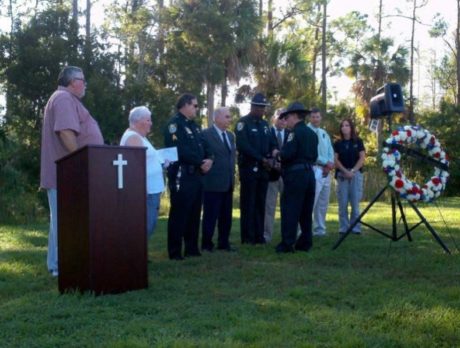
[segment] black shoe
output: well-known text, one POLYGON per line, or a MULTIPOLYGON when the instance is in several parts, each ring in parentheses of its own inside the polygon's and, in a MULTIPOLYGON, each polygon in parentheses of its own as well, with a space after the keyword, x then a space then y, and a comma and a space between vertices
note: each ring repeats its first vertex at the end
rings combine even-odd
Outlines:
POLYGON ((280 243, 275 249, 276 252, 279 253, 286 253, 293 252, 295 251, 293 246, 288 246, 282 243, 280 243))
POLYGON ((187 252, 183 255, 186 257, 197 257, 202 256, 200 252, 198 251, 191 253, 187 253, 187 252))
POLYGON ((296 251, 301 251, 308 252, 311 248, 313 246, 309 245, 311 246, 306 245, 300 246, 302 245, 296 245, 295 248, 296 251))
POLYGON ((238 250, 234 247, 229 245, 230 246, 223 247, 219 247, 216 249, 225 251, 230 252, 235 252, 238 250))
POLYGON ((211 253, 214 252, 214 249, 211 247, 203 247, 201 248, 202 252, 207 252, 211 253))
POLYGON ((174 260, 179 261, 185 260, 183 259, 185 258, 179 255, 178 256, 174 256, 170 257, 170 260, 174 260))

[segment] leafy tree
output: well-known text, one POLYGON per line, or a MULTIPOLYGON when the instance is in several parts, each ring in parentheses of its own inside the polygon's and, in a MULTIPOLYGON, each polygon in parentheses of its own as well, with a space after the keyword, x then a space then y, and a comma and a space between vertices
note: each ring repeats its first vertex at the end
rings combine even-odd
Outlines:
POLYGON ((22 25, 18 22, 17 29, 9 35, 3 33, 0 38, 0 50, 5 53, 0 58, 0 83, 6 91, 6 108, 0 128, 4 136, 0 145, 1 156, 5 159, 0 175, 2 179, 2 194, 5 214, 11 217, 20 216, 27 210, 38 211, 34 207, 38 200, 32 199, 38 187, 39 174, 40 140, 42 115, 46 102, 57 86, 57 77, 60 70, 64 65, 75 65, 83 67, 88 83, 87 96, 84 102, 95 118, 99 120, 104 135, 109 143, 114 143, 121 133, 120 127, 126 127, 126 120, 121 121, 121 106, 112 56, 100 51, 101 46, 94 43, 91 44, 93 57, 89 65, 83 57, 83 42, 78 35, 77 28, 68 8, 51 6, 22 25), (18 200, 28 202, 21 207, 17 205, 18 200))
POLYGON ((304 92, 308 90, 311 75, 309 63, 306 58, 304 52, 305 47, 302 43, 302 37, 295 38, 291 36, 283 41, 272 40, 268 39, 261 39, 258 46, 257 53, 254 58, 254 77, 257 82, 257 90, 264 91, 269 99, 273 102, 275 107, 285 105, 286 101, 298 100, 303 102, 307 105, 311 104, 311 96, 304 92))
MULTIPOLYGON (((34 17, 23 27, 17 25, 17 29, 10 35, 3 34, 0 39, 0 50, 7 53, 0 56, 1 84, 6 90, 6 110, 2 126, 2 131, 9 136, 2 141, 2 155, 5 159, 3 170, 5 185, 2 190, 6 197, 11 197, 5 192, 9 189, 17 195, 16 199, 25 200, 28 193, 36 191, 38 187, 40 133, 41 127, 41 115, 48 97, 56 87, 57 76, 62 62, 78 62, 78 48, 79 42, 74 40, 75 28, 70 20, 68 11, 58 7, 58 9, 45 11, 34 17), (21 187, 19 193, 18 183, 21 187)), ((21 215, 22 208, 13 201, 9 201, 14 205, 9 206, 5 203, 5 209, 10 215, 17 214, 21 215)))
POLYGON ((437 136, 443 147, 445 148, 450 160, 450 165, 449 170, 450 176, 446 190, 446 195, 456 195, 460 194, 460 161, 458 160, 460 157, 460 149, 458 145, 458 134, 460 134, 460 118, 459 120, 460 108, 456 105, 442 100, 439 111, 433 111, 424 113, 419 116, 420 122, 424 127, 437 136))
POLYGON ((439 14, 436 14, 433 20, 434 23, 430 31, 430 36, 437 38, 442 38, 449 50, 448 54, 444 56, 437 70, 437 76, 442 87, 446 92, 446 97, 453 100, 456 105, 460 105, 460 27, 460 0, 457 0, 457 15, 458 19, 456 28, 452 35, 453 40, 449 40, 447 36, 448 26, 447 22, 439 14))
POLYGON ((353 86, 353 90, 359 102, 358 109, 358 113, 368 119, 369 115, 369 102, 372 96, 374 96, 376 91, 380 86, 380 81, 397 82, 404 85, 408 80, 409 76, 409 70, 407 66, 407 49, 401 46, 393 49, 393 40, 389 38, 378 39, 375 35, 362 41, 362 45, 354 52, 350 58, 350 64, 346 67, 345 72, 348 76, 355 79, 353 86))
POLYGON ((167 26, 166 53, 165 58, 168 62, 169 81, 175 89, 202 91, 202 86, 206 86, 208 99, 207 101, 208 115, 213 111, 213 98, 216 85, 226 84, 228 78, 238 80, 247 65, 247 54, 261 28, 255 2, 250 0, 210 0, 205 2, 189 0, 176 1, 168 10, 167 26))

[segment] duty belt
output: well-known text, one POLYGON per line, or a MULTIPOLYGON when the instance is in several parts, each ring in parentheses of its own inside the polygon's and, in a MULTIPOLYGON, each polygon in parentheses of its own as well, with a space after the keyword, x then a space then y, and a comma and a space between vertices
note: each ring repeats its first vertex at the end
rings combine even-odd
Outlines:
POLYGON ((190 174, 188 175, 200 174, 200 169, 198 166, 192 165, 188 165, 182 164, 181 166, 180 164, 181 171, 182 169, 183 174, 190 174))
POLYGON ((309 163, 298 163, 300 164, 295 164, 288 167, 283 170, 283 173, 288 173, 301 170, 305 170, 307 171, 312 170, 312 165, 309 163))

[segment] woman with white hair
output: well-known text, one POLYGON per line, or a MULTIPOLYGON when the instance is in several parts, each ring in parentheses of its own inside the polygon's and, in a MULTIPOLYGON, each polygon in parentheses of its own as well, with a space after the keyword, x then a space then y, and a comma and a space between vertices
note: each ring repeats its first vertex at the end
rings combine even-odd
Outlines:
POLYGON ((161 194, 164 190, 164 181, 161 161, 157 151, 146 137, 149 133, 152 127, 151 114, 150 110, 144 106, 139 106, 132 109, 129 114, 129 128, 124 132, 119 145, 126 146, 138 146, 147 148, 146 157, 147 201, 147 237, 150 238, 153 234, 156 225, 160 203, 160 198, 161 194))

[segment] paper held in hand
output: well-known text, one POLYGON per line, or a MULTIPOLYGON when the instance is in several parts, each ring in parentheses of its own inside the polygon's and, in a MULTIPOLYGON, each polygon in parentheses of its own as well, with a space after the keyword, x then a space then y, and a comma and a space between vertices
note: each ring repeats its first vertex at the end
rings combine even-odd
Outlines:
POLYGON ((169 162, 169 163, 178 161, 178 156, 177 147, 167 147, 169 148, 158 149, 157 151, 159 155, 160 159, 160 163, 162 163, 169 162))

